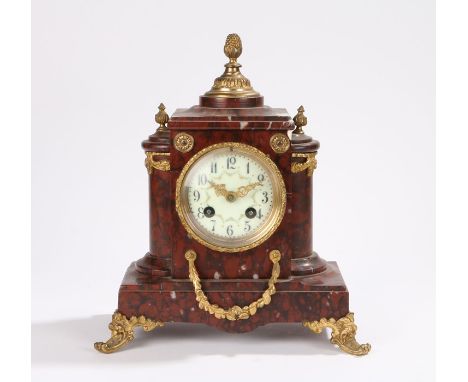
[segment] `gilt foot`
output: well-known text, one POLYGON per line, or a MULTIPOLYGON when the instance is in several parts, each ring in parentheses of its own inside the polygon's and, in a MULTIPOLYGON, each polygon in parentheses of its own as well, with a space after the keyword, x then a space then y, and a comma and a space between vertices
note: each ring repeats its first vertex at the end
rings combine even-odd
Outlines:
POLYGON ((112 321, 109 325, 109 329, 111 332, 111 338, 105 342, 96 342, 94 345, 95 349, 100 352, 108 354, 116 351, 134 339, 134 328, 140 326, 142 327, 144 331, 150 331, 156 328, 164 325, 162 322, 154 321, 143 316, 136 317, 132 316, 129 320, 119 312, 115 312, 112 317, 112 321))
POLYGON ((315 333, 321 333, 323 329, 328 327, 332 330, 330 342, 337 345, 342 350, 350 354, 360 356, 368 354, 371 349, 371 344, 359 344, 355 338, 357 327, 354 321, 354 314, 350 312, 346 316, 336 320, 332 318, 330 319, 323 318, 319 321, 307 321, 303 322, 303 325, 315 333))

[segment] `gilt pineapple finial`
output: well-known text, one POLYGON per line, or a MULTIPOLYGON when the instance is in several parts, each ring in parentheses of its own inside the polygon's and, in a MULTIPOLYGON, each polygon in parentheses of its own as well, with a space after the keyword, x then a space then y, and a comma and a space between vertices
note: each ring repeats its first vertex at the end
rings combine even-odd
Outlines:
POLYGON ((242 43, 240 38, 239 35, 235 34, 229 34, 226 39, 226 41, 224 47, 224 51, 225 55, 229 58, 230 62, 231 63, 235 63, 237 62, 237 58, 242 54, 242 43))
POLYGON ((159 128, 157 129, 167 129, 166 125, 169 120, 169 116, 168 115, 165 111, 165 105, 162 103, 160 103, 159 108, 158 106, 159 111, 155 116, 155 121, 159 124, 159 128))
POLYGON ((240 68, 242 65, 237 62, 237 58, 242 54, 242 43, 239 35, 234 33, 227 36, 224 46, 224 53, 229 58, 229 62, 225 64, 225 71, 220 77, 216 78, 210 91, 206 92, 204 96, 216 98, 221 97, 241 98, 250 97, 260 97, 260 94, 254 90, 248 78, 247 78, 240 72, 240 68))
POLYGON ((297 109, 298 113, 294 116, 293 120, 296 126, 297 127, 293 130, 293 134, 304 134, 304 132, 302 129, 303 126, 307 125, 307 117, 303 114, 305 110, 303 106, 302 105, 297 109))

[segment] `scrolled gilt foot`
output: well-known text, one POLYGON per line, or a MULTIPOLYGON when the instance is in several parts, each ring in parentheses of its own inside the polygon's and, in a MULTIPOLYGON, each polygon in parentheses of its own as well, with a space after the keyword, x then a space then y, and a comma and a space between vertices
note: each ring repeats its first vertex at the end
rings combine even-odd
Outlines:
POLYGON ((105 342, 96 342, 94 345, 95 349, 106 354, 112 353, 119 349, 134 339, 134 328, 140 326, 142 327, 144 331, 150 331, 156 328, 164 325, 162 322, 154 321, 143 316, 135 317, 133 315, 129 320, 119 312, 115 312, 112 317, 112 321, 109 325, 109 329, 111 332, 111 338, 105 342))
POLYGON ((354 314, 350 312, 346 316, 336 320, 332 318, 330 319, 323 318, 319 321, 312 321, 314 322, 307 321, 303 322, 303 325, 315 333, 321 333, 323 329, 328 327, 332 330, 330 342, 337 345, 342 350, 350 354, 360 356, 368 354, 371 349, 371 345, 367 343, 365 344, 359 344, 355 338, 357 327, 354 321, 354 314))

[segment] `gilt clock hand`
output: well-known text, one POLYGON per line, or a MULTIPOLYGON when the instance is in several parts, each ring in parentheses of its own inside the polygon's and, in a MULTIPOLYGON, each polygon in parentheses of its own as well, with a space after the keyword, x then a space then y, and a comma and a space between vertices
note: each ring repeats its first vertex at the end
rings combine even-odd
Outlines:
POLYGON ((235 193, 236 197, 243 197, 247 195, 250 191, 254 189, 258 186, 262 186, 262 183, 260 182, 256 182, 254 183, 246 185, 248 186, 243 186, 239 187, 235 193))
POLYGON ((216 184, 210 181, 210 185, 215 189, 215 192, 217 196, 223 196, 229 202, 234 202, 237 198, 238 197, 236 193, 237 192, 228 191, 226 188, 225 184, 216 184))
POLYGON ((209 181, 210 184, 215 190, 216 195, 219 196, 227 197, 229 193, 226 189, 226 188, 225 184, 216 184, 213 182, 209 181))

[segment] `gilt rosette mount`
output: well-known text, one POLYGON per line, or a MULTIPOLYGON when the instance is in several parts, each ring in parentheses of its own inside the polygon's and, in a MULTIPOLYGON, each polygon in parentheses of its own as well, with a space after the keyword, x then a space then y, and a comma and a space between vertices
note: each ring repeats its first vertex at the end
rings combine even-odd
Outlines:
MULTIPOLYGON (((118 306, 109 325, 110 337, 107 341, 95 343, 95 349, 106 354, 119 350, 135 339, 135 329, 140 327, 147 332, 172 322, 204 324, 230 333, 244 333, 270 323, 301 324, 315 333, 330 329, 331 342, 344 352, 358 356, 367 354, 371 347, 356 341, 357 327, 349 307, 349 292, 337 263, 323 259, 315 250, 313 240, 313 180, 320 143, 310 135, 304 107, 300 106, 293 118, 286 109, 265 106, 263 98, 241 72, 238 60, 244 50, 238 34, 229 34, 225 40, 224 52, 228 59, 223 74, 215 79, 211 89, 199 97, 199 103, 192 107, 176 109, 170 116, 161 102, 155 117, 158 128, 142 144, 149 188, 148 208, 149 248, 146 253, 136 255, 126 271, 118 292, 118 306)), ((112 186, 118 186, 118 178, 112 186)))

